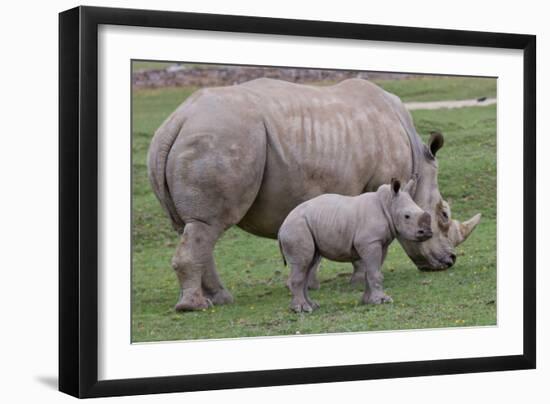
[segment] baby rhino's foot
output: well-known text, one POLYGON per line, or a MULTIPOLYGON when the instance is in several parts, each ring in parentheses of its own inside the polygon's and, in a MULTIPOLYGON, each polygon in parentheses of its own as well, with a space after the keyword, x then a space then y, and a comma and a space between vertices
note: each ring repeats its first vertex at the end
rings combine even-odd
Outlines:
POLYGON ((306 313, 310 313, 319 306, 315 303, 314 305, 318 306, 316 307, 315 307, 307 301, 304 299, 293 299, 291 303, 291 310, 292 310, 297 313, 305 312, 306 313))
POLYGON ((392 303, 393 299, 389 296, 382 292, 374 292, 372 293, 366 293, 363 297, 363 303, 366 304, 373 304, 392 303))

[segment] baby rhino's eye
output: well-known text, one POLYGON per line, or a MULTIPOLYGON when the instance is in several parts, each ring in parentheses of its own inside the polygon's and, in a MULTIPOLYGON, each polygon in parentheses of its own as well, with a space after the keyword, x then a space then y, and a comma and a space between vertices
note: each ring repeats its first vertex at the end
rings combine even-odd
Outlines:
POLYGON ((406 214, 405 215, 405 219, 410 219, 410 215, 406 214))

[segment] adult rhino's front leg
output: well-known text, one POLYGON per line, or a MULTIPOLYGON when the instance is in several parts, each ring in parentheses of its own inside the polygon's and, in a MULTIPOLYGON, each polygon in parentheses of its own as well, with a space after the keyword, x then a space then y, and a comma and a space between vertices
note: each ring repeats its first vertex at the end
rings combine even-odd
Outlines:
POLYGON ((353 273, 349 282, 353 285, 359 285, 364 286, 366 281, 366 267, 359 261, 354 261, 353 264, 353 273))
MULTIPOLYGON (((364 286, 367 279, 366 266, 362 260, 358 260, 353 262, 353 272, 350 281, 351 285, 357 285, 364 286)), ((383 263, 386 257, 387 253, 387 247, 382 247, 382 253, 381 262, 383 263)))
MULTIPOLYGON (((364 266, 362 266, 358 261, 353 263, 353 273, 350 281, 352 285, 357 285, 364 286, 365 282, 366 271, 364 266)), ((319 290, 320 288, 319 272, 320 264, 320 259, 311 270, 308 277, 307 281, 307 285, 308 289, 313 290, 319 290)), ((287 282, 287 286, 290 290, 290 278, 287 282)))

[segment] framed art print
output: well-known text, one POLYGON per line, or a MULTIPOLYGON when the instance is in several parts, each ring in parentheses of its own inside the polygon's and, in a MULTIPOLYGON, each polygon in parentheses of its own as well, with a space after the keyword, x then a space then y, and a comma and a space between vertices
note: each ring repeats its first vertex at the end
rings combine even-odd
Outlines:
POLYGON ((60 390, 79 398, 535 368, 535 36, 525 35, 188 13, 80 7, 60 13, 60 390))

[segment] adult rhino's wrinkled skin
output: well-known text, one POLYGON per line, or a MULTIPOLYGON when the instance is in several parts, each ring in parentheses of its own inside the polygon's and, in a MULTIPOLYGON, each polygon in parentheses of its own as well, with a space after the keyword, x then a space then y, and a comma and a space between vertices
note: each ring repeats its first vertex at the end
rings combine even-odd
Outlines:
POLYGON ((414 129, 410 115, 398 98, 366 80, 352 79, 327 87, 301 85, 270 79, 258 79, 240 85, 199 90, 192 95, 162 124, 153 137, 148 156, 149 178, 155 193, 181 237, 172 263, 182 287, 176 310, 192 310, 232 302, 232 297, 222 284, 216 271, 213 256, 214 245, 224 230, 235 224, 249 232, 264 237, 276 238, 279 227, 289 212, 300 203, 325 193, 352 195, 374 190, 394 177, 406 182, 414 173, 419 175, 414 201, 431 215, 433 238, 422 243, 401 242, 407 254, 421 269, 442 269, 451 266, 455 261, 454 246, 465 240, 479 221, 479 214, 467 222, 461 223, 450 219, 450 210, 438 191, 436 151, 443 145, 443 136, 435 133, 426 147, 414 129))

